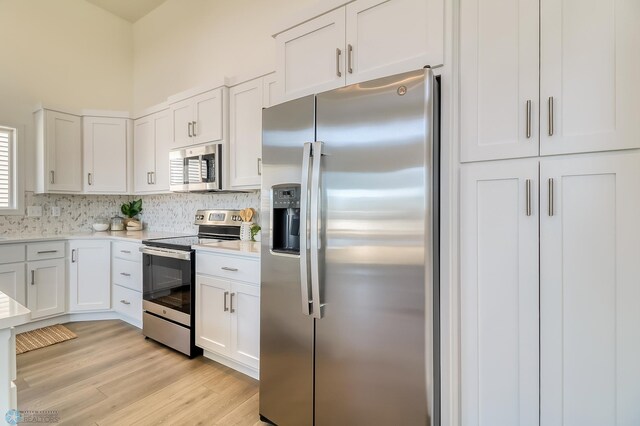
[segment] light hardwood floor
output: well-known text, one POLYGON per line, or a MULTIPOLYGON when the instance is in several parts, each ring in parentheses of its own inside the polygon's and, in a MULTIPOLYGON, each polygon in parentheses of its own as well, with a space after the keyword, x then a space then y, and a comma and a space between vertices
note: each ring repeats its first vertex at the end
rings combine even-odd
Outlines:
POLYGON ((242 374, 202 357, 191 360, 176 352, 143 337, 139 329, 118 320, 71 323, 64 325, 77 334, 79 338, 17 356, 18 374, 18 401, 20 410, 57 410, 61 424, 68 425, 230 425, 267 425, 258 420, 258 382, 242 374))

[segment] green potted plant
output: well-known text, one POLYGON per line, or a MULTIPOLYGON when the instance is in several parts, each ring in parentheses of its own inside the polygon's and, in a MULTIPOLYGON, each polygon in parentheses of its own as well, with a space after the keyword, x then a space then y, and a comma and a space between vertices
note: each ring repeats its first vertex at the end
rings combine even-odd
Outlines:
POLYGON ((261 229, 260 225, 256 224, 253 224, 250 229, 251 241, 255 241, 260 241, 260 238, 257 240, 256 240, 256 236, 258 236, 259 238, 259 233, 261 229))
POLYGON ((142 198, 137 200, 131 200, 133 201, 123 203, 121 207, 121 212, 128 218, 125 221, 125 226, 139 214, 142 210, 142 198))

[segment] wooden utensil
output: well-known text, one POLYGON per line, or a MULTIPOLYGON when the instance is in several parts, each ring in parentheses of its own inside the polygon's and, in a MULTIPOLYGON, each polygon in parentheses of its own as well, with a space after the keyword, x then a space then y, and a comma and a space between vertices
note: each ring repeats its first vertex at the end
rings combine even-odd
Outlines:
POLYGON ((244 209, 242 210, 241 210, 239 214, 243 222, 246 222, 246 218, 245 211, 244 209))
POLYGON ((253 208, 249 208, 245 210, 246 221, 249 222, 251 221, 254 216, 255 212, 253 208))

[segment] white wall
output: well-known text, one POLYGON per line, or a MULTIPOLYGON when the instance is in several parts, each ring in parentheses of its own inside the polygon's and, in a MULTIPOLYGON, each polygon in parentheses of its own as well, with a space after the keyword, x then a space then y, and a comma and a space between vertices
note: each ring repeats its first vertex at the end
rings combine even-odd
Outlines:
POLYGON ((169 0, 134 24, 134 109, 139 110, 166 100, 168 96, 191 88, 201 86, 224 77, 265 73, 275 70, 275 41, 270 35, 282 18, 294 14, 298 10, 317 4, 317 0, 169 0))
POLYGON ((20 142, 24 144, 24 166, 27 188, 31 188, 33 183, 33 110, 38 102, 74 109, 95 109, 130 110, 132 103, 133 79, 133 56, 132 25, 125 21, 82 0, 0 0, 0 97, 0 124, 20 126, 26 131, 20 142))

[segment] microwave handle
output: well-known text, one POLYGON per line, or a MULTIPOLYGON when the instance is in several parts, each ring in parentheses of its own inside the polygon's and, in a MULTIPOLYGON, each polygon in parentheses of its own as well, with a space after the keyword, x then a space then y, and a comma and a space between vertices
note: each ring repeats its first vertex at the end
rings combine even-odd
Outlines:
POLYGON ((203 175, 203 170, 202 172, 203 164, 203 156, 199 156, 199 179, 200 183, 204 182, 203 175))

